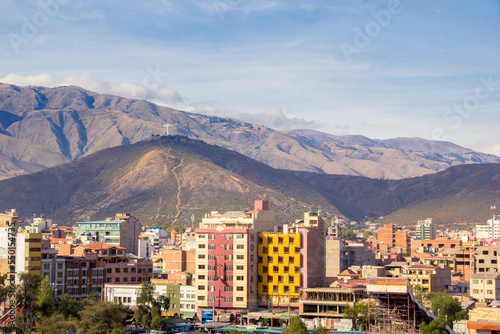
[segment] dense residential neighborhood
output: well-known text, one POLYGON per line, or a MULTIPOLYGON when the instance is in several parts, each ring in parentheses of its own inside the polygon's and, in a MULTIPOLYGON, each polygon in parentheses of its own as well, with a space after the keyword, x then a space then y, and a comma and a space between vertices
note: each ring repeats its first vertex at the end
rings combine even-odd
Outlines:
MULTIPOLYGON (((83 303, 90 298, 127 307, 131 315, 127 330, 151 329, 151 320, 142 320, 135 316, 144 306, 144 294, 149 290, 150 298, 167 301, 159 314, 160 328, 171 329, 187 326, 192 329, 215 332, 244 329, 282 330, 298 317, 308 329, 334 331, 385 331, 413 333, 432 324, 440 324, 448 333, 495 333, 500 327, 500 276, 498 238, 500 217, 496 216, 470 230, 452 230, 440 228, 429 218, 404 226, 349 222, 338 218, 327 221, 316 212, 306 212, 294 221, 279 225, 275 220, 277 208, 271 208, 267 200, 256 200, 253 210, 219 212, 214 209, 192 227, 167 231, 159 227, 146 227, 130 213, 118 213, 113 217, 97 221, 79 221, 62 227, 43 217, 22 220, 15 208, 0 214, 2 249, 0 260, 1 275, 6 275, 2 289, 19 289, 24 286, 27 274, 41 278, 51 290, 55 304, 69 299, 83 303), (453 314, 441 314, 437 306, 444 300, 457 306, 453 314)), ((11 306, 19 302, 17 293, 2 295, 2 327, 7 330, 11 321, 22 314, 20 308, 11 306)), ((34 327, 45 321, 42 317, 34 322, 34 327)))

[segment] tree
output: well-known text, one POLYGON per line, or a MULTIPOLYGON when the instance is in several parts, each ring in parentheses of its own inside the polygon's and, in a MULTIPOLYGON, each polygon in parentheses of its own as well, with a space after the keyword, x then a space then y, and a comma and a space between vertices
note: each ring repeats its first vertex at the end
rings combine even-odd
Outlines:
POLYGON ((445 322, 451 328, 455 320, 465 319, 466 315, 466 310, 462 310, 462 308, 459 301, 449 295, 447 291, 436 293, 430 294, 431 306, 431 310, 437 317, 445 322))
POLYGON ((346 240, 356 240, 356 233, 352 230, 354 229, 348 228, 346 228, 341 230, 341 239, 346 240))
POLYGON ((70 297, 68 297, 70 296, 66 294, 64 295, 63 295, 60 301, 57 305, 56 315, 57 314, 58 314, 62 315, 64 319, 67 319, 71 317, 75 317, 74 318, 78 317, 78 313, 81 308, 81 303, 70 297))
POLYGON ((82 331, 86 334, 107 334, 114 329, 122 329, 125 325, 125 320, 128 318, 129 308, 125 306, 106 301, 92 301, 91 303, 85 306, 79 313, 80 320, 78 324, 79 331, 82 331))
POLYGON ((290 322, 286 330, 281 333, 286 334, 308 334, 308 330, 305 325, 302 321, 300 317, 293 317, 290 322))
POLYGON ((50 282, 49 276, 47 274, 42 281, 39 289, 37 298, 38 314, 42 318, 50 317, 54 313, 56 306, 54 295, 54 290, 50 282))
POLYGON ((137 307, 134 314, 135 323, 141 323, 145 327, 153 326, 155 328, 162 328, 164 324, 161 314, 162 310, 167 311, 170 305, 170 301, 168 297, 162 295, 157 298, 154 297, 155 285, 153 284, 144 282, 139 290, 136 301, 137 307))
POLYGON ((420 326, 420 333, 423 334, 446 334, 448 333, 445 327, 447 325, 446 324, 445 320, 441 319, 438 318, 438 319, 431 321, 428 325, 424 324, 420 326))
POLYGON ((77 319, 66 319, 60 314, 54 314, 54 315, 42 319, 41 323, 37 326, 36 331, 37 333, 48 334, 65 334, 69 331, 76 332, 77 328, 77 319))
POLYGON ((364 328, 368 328, 368 323, 374 321, 376 316, 375 312, 370 312, 370 307, 374 310, 376 309, 376 305, 372 302, 370 304, 367 302, 357 302, 354 307, 347 305, 344 309, 344 313, 343 317, 346 318, 352 319, 355 327, 358 328, 361 324, 364 328))
POLYGON ((15 323, 16 327, 21 334, 31 333, 35 325, 37 318, 37 300, 38 288, 41 281, 41 276, 29 273, 22 273, 19 275, 20 283, 16 291, 15 297, 17 306, 20 310, 17 315, 15 323))

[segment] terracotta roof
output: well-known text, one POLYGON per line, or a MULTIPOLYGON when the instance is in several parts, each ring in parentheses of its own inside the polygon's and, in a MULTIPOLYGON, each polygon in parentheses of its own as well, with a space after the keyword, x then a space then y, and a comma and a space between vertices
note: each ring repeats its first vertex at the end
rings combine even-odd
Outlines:
POLYGON ((66 244, 68 241, 68 239, 64 238, 50 238, 50 243, 53 244, 58 244, 62 243, 66 244))
POLYGON ((86 245, 79 246, 85 249, 96 249, 94 250, 103 249, 110 249, 112 248, 121 249, 125 250, 126 248, 109 244, 101 242, 97 242, 86 245))
POLYGON ((440 267, 438 266, 433 266, 429 265, 417 264, 418 265, 413 265, 407 268, 408 269, 436 269, 440 267))
POLYGON ((341 272, 338 276, 359 276, 359 275, 350 269, 345 269, 345 270, 341 272))
POLYGON ((470 321, 468 322, 467 323, 467 327, 468 329, 487 330, 492 331, 496 330, 500 330, 500 322, 496 322, 478 321, 470 321))

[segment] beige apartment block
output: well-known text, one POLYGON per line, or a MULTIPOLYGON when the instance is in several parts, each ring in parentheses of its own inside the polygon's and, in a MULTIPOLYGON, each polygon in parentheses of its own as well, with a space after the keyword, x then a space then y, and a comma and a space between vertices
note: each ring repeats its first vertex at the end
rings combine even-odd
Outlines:
POLYGON ((426 293, 431 292, 440 292, 445 290, 447 286, 451 284, 451 271, 449 267, 442 268, 438 266, 432 266, 419 264, 417 265, 413 265, 404 269, 402 276, 404 278, 408 278, 412 286, 418 286, 422 287, 422 291, 426 293))
POLYGON ((500 274, 484 273, 478 273, 471 276, 470 281, 470 296, 476 300, 481 303, 489 303, 495 300, 500 300, 500 274))

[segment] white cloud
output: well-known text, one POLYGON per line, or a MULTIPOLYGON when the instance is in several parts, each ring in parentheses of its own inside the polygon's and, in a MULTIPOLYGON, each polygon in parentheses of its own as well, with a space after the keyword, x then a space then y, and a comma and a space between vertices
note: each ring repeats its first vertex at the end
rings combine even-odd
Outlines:
POLYGON ((304 129, 304 128, 317 129, 327 126, 329 124, 313 120, 307 120, 290 116, 286 112, 286 107, 284 110, 272 109, 268 111, 255 114, 252 114, 240 112, 223 108, 218 108, 207 105, 202 106, 198 105, 192 105, 181 109, 190 112, 236 119, 254 124, 262 125, 279 130, 304 129))
POLYGON ((478 145, 473 149, 480 152, 482 152, 492 154, 498 156, 500 156, 500 138, 496 138, 491 140, 487 143, 478 145))
POLYGON ((53 87, 75 85, 98 93, 107 94, 111 94, 134 99, 141 99, 156 100, 161 103, 178 103, 184 99, 172 88, 163 86, 159 86, 154 88, 150 87, 146 87, 128 82, 123 82, 116 85, 112 85, 101 80, 95 78, 88 72, 81 73, 60 78, 54 78, 51 74, 45 73, 33 76, 23 76, 16 74, 10 74, 0 79, 0 82, 8 83, 21 86, 33 85, 38 86, 53 87))

